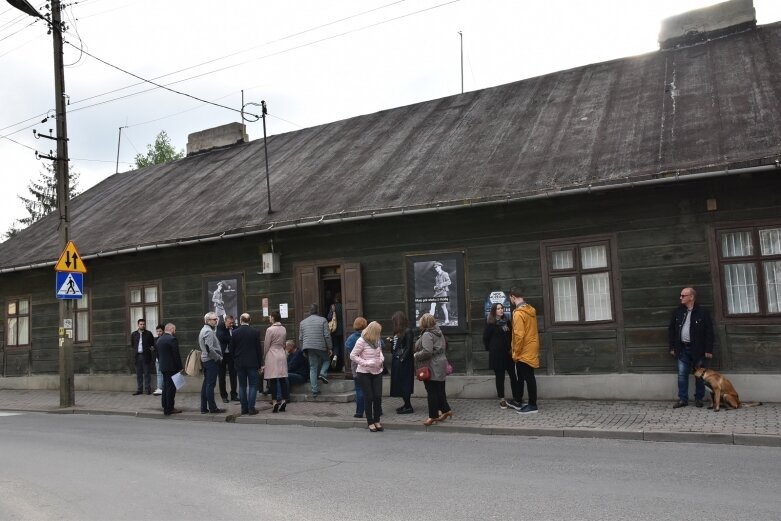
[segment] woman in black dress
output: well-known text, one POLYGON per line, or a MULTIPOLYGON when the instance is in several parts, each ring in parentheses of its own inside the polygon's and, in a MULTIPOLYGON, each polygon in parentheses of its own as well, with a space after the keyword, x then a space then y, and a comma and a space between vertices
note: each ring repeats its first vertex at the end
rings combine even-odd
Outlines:
POLYGON ((392 356, 390 397, 399 397, 403 398, 403 405, 395 410, 399 414, 410 414, 414 412, 410 399, 414 389, 415 369, 413 354, 414 340, 413 330, 408 327, 408 319, 402 311, 396 311, 392 317, 392 321, 394 337, 386 339, 391 347, 392 356))
POLYGON ((499 407, 506 410, 509 406, 518 411, 522 406, 519 394, 518 380, 515 371, 515 365, 511 356, 511 341, 512 329, 505 315, 504 306, 500 303, 494 303, 490 309, 483 335, 484 348, 489 351, 489 367, 495 371, 497 395, 500 400, 499 407), (513 399, 505 401, 505 371, 509 376, 513 399))

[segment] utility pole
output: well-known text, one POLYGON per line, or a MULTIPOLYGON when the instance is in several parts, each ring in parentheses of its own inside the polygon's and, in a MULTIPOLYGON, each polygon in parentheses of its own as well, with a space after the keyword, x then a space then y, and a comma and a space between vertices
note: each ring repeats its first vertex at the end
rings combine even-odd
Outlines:
POLYGON ((116 164, 115 173, 118 173, 118 165, 120 153, 121 139, 122 129, 128 127, 124 127, 120 126, 119 128, 118 141, 117 153, 116 164))
POLYGON ((464 92, 464 80, 463 57, 463 36, 462 31, 458 31, 458 33, 460 37, 460 57, 461 79, 461 94, 465 93, 464 92))
MULTIPOLYGON (((57 141, 56 175, 57 185, 57 206, 59 214, 59 252, 64 251, 70 239, 69 235, 69 165, 64 72, 61 12, 60 0, 52 0, 51 5, 52 22, 51 26, 53 38, 57 141)), ((73 359, 73 338, 61 332, 59 340, 60 407, 72 407, 75 403, 73 359)), ((65 320, 73 321, 73 308, 70 300, 59 299, 59 331, 64 331, 65 320)))
POLYGON ((267 192, 268 200, 268 208, 267 215, 272 213, 271 201, 270 184, 267 147, 266 124, 266 119, 267 111, 266 104, 264 100, 262 100, 261 103, 263 125, 264 143, 265 166, 266 168, 267 192))

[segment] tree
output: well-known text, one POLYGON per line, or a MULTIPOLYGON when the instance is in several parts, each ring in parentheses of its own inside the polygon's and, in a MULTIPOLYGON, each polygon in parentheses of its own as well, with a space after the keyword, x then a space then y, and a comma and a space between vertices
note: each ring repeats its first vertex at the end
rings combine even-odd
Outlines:
MULTIPOLYGON (((5 240, 14 236, 19 232, 57 209, 57 200, 56 191, 57 183, 53 164, 43 163, 44 170, 39 172, 38 180, 31 180, 28 184, 29 197, 16 195, 22 201, 28 216, 15 221, 4 235, 5 240)), ((69 175, 70 180, 69 191, 70 199, 79 194, 77 189, 79 174, 71 171, 69 175)))
POLYGON ((146 155, 140 154, 136 155, 135 160, 136 168, 140 168, 180 159, 185 156, 183 150, 177 152, 173 146, 167 133, 163 130, 157 136, 153 145, 147 145, 147 151, 146 155))

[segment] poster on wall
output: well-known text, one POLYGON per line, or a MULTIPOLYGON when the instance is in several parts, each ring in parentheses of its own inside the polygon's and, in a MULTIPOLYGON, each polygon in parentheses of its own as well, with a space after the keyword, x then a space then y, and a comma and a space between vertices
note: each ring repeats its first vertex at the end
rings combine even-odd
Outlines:
POLYGON ((420 317, 426 313, 432 314, 442 331, 466 331, 466 308, 464 274, 464 252, 448 252, 442 253, 407 256, 407 290, 410 321, 417 323, 420 317))
POLYGON ((236 320, 243 311, 243 282, 241 274, 229 274, 225 275, 209 275, 204 278, 204 313, 211 311, 215 312, 220 318, 231 314, 236 320))

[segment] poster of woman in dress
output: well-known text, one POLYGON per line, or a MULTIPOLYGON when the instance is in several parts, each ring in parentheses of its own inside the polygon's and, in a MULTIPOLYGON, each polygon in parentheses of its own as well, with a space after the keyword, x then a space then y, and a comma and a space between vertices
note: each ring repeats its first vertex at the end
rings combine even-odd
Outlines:
POLYGON ((465 328, 465 310, 463 280, 463 253, 444 253, 431 255, 408 257, 409 284, 409 294, 412 298, 410 315, 417 321, 423 313, 429 313, 434 316, 440 328, 448 328, 461 329, 465 328))

